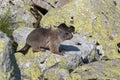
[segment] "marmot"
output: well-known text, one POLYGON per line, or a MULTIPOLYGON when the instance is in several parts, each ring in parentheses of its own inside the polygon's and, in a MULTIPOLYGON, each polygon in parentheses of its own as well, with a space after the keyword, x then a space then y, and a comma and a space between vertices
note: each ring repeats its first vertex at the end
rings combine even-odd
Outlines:
MULTIPOLYGON (((25 46, 20 50, 16 52, 20 52, 24 54, 25 55, 28 51, 30 47, 34 50, 32 51, 46 51, 44 50, 48 49, 52 52, 58 54, 60 53, 59 46, 60 48, 60 44, 62 41, 71 39, 73 37, 72 32, 59 28, 55 29, 49 29, 41 28, 37 28, 31 32, 28 36, 26 40, 26 42, 25 46)), ((66 25, 65 27, 67 27, 66 25)))

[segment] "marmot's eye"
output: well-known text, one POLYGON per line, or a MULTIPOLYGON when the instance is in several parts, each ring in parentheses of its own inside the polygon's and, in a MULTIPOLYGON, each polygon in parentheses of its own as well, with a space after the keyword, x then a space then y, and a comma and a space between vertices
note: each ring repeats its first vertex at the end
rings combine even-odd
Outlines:
POLYGON ((70 33, 65 33, 67 35, 70 33))

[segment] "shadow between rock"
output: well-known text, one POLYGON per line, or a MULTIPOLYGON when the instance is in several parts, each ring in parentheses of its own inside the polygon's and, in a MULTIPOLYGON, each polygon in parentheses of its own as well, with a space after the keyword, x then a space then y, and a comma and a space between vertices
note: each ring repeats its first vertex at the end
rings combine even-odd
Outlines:
POLYGON ((9 41, 5 49, 5 51, 3 55, 3 58, 2 65, 5 71, 5 72, 9 72, 10 74, 9 80, 21 80, 21 72, 16 60, 14 53, 15 51, 14 52, 13 47, 11 41, 9 41))
POLYGON ((69 52, 70 51, 79 51, 81 50, 77 47, 72 45, 62 45, 64 44, 60 45, 60 50, 63 51, 69 52))

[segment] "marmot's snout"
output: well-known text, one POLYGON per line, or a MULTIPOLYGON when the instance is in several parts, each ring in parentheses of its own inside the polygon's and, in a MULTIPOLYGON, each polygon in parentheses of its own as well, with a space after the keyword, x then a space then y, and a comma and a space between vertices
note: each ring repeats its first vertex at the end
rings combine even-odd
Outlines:
POLYGON ((73 38, 73 34, 71 32, 67 32, 65 33, 65 37, 66 39, 64 40, 69 40, 73 38))
POLYGON ((68 40, 73 38, 73 34, 71 33, 69 33, 69 35, 68 40))

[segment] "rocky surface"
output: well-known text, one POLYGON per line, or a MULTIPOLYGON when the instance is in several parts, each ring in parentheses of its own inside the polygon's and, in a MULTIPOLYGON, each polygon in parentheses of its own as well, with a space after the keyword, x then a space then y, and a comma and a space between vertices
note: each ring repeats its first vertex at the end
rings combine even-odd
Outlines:
POLYGON ((11 40, 6 36, 7 35, 1 32, 0 33, 0 80, 21 80, 20 74, 20 70, 16 62, 16 59, 14 55, 14 52, 11 40))
POLYGON ((93 62, 93 63, 82 65, 84 66, 80 66, 73 71, 74 72, 66 71, 65 69, 61 69, 55 68, 49 70, 45 72, 44 79, 53 80, 57 80, 55 79, 59 80, 63 79, 61 80, 119 80, 120 78, 119 74, 120 75, 119 71, 120 73, 120 62, 119 64, 120 59, 113 59, 115 60, 103 61, 93 62))
MULTIPOLYGON (((115 59, 113 60, 105 61, 101 61, 95 62, 82 66, 79 67, 72 72, 71 75, 76 75, 82 78, 80 79, 82 80, 119 80, 120 78, 119 74, 120 75, 119 71, 120 73, 120 62, 119 64, 120 59, 115 59)), ((76 78, 75 80, 77 80, 76 78)))
MULTIPOLYGON (((11 42, 7 36, 4 33, 0 32, 0 80, 39 80, 93 80, 107 80, 105 79, 112 80, 119 80, 120 76, 119 70, 120 64, 119 65, 120 59, 120 55, 118 51, 119 47, 117 44, 120 43, 120 19, 119 21, 120 13, 120 1, 118 0, 65 0, 62 2, 63 0, 42 0, 38 1, 36 0, 32 0, 36 3, 49 10, 49 12, 44 16, 43 17, 41 21, 41 26, 44 27, 55 27, 61 23, 65 22, 67 25, 71 25, 75 26, 75 33, 73 39, 63 42, 61 47, 65 54, 61 56, 62 55, 57 55, 53 54, 49 51, 43 52, 39 52, 33 53, 31 49, 29 50, 28 54, 24 56, 20 53, 17 53, 15 55, 13 50, 12 52, 12 46, 11 42), (48 2, 55 7, 56 8, 54 8, 47 3, 45 2, 48 2), (108 61, 103 61, 106 60, 108 61)), ((17 27, 21 27, 16 30, 15 30, 13 34, 15 41, 19 44, 18 49, 20 49, 24 46, 26 37, 33 29, 34 28, 29 28, 27 27, 32 27, 32 24, 35 20, 29 10, 30 8, 30 0, 0 0, 0 15, 7 11, 9 6, 10 10, 10 13, 13 14, 13 19, 17 22, 19 22, 17 27)))
POLYGON ((43 26, 55 26, 59 24, 59 23, 66 22, 67 25, 71 25, 75 26, 75 29, 77 33, 81 33, 78 35, 82 36, 86 36, 88 40, 93 41, 93 40, 98 42, 102 47, 103 49, 103 53, 100 53, 106 55, 107 57, 111 59, 120 58, 120 54, 119 56, 117 49, 116 51, 117 45, 118 42, 119 44, 120 40, 120 23, 119 19, 120 15, 120 1, 118 0, 78 0, 76 1, 72 1, 61 8, 53 11, 53 10, 51 11, 42 18, 41 22, 43 26))
MULTIPOLYGON (((73 39, 65 41, 61 44, 61 48, 64 53, 63 55, 58 55, 54 54, 49 51, 43 52, 37 52, 33 53, 31 49, 29 50, 28 54, 24 55, 20 53, 16 53, 15 55, 17 59, 17 61, 21 70, 22 76, 24 76, 23 79, 26 77, 27 78, 32 79, 30 78, 35 79, 33 78, 37 79, 40 74, 43 74, 47 72, 45 71, 49 71, 49 69, 53 68, 64 69, 68 69, 65 71, 73 70, 79 66, 87 63, 92 62, 96 59, 97 60, 99 60, 101 55, 98 54, 96 50, 97 50, 96 47, 95 42, 90 42, 84 37, 79 38, 77 35, 74 35, 73 39), (38 71, 38 72, 36 75, 36 71, 38 71), (31 74, 29 73, 30 71, 31 73, 31 74), (35 68, 35 73, 34 71, 35 68), (34 77, 31 77, 32 76, 34 77)), ((15 41, 19 44, 18 46, 18 50, 22 48, 25 44, 26 36, 27 38, 28 33, 30 33, 33 28, 17 28, 13 33, 13 37, 14 35, 15 41), (22 31, 22 35, 21 33, 22 31)))
POLYGON ((32 27, 32 22, 36 21, 35 20, 31 13, 30 12, 30 0, 29 1, 27 0, 28 1, 24 0, 0 0, 0 14, 3 14, 9 10, 9 13, 13 15, 11 16, 14 20, 14 21, 18 22, 18 26, 16 27, 20 26, 25 27, 27 26, 32 27))
POLYGON ((4 51, 6 47, 7 44, 5 43, 8 43, 9 39, 10 38, 6 37, 6 35, 4 33, 0 32, 0 79, 2 80, 6 78, 8 79, 9 77, 8 78, 9 73, 6 72, 6 68, 4 72, 4 70, 2 64, 3 66, 2 60, 3 62, 3 57, 4 51), (7 76, 7 74, 8 74, 8 75, 7 76))

